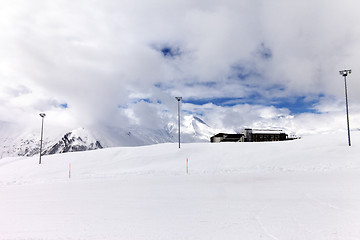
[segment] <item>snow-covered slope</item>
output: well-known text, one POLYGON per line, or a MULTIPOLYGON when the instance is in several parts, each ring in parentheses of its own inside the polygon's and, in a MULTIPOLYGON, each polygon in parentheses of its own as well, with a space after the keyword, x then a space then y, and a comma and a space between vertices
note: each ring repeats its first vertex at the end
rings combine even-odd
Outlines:
MULTIPOLYGON (((61 166, 67 166, 61 161, 72 162, 74 166, 78 165, 80 171, 74 171, 73 177, 80 178, 97 177, 97 175, 104 177, 108 174, 110 178, 124 174, 146 175, 150 172, 171 175, 181 175, 185 172, 183 166, 187 157, 190 161, 192 174, 237 172, 276 171, 324 171, 360 169, 360 151, 360 131, 352 132, 353 142, 352 148, 347 146, 346 132, 339 138, 339 134, 329 134, 318 136, 309 136, 303 139, 280 142, 253 142, 231 143, 184 143, 179 150, 177 143, 169 143, 135 147, 118 147, 102 149, 93 151, 42 156, 47 170, 54 171, 61 166)), ((14 167, 15 172, 5 170, 1 163, 12 161, 13 166, 23 166, 24 170, 32 169, 28 174, 42 177, 41 170, 33 161, 37 162, 37 156, 32 157, 3 158, 0 162, 0 182, 7 177, 11 179, 21 178, 30 181, 33 177, 26 177, 28 173, 19 171, 17 167, 14 167)), ((55 178, 60 178, 64 173, 58 172, 55 178)))
POLYGON ((44 156, 40 166, 37 157, 0 158, 0 239, 147 239, 250 239, 255 240, 270 239, 294 239, 341 240, 360 239, 360 189, 357 184, 360 180, 360 131, 352 132, 352 147, 347 146, 346 133, 306 137, 298 140, 282 142, 244 143, 197 143, 183 144, 179 150, 176 143, 170 143, 136 147, 119 147, 44 156), (186 158, 189 163, 189 174, 186 176, 186 158))

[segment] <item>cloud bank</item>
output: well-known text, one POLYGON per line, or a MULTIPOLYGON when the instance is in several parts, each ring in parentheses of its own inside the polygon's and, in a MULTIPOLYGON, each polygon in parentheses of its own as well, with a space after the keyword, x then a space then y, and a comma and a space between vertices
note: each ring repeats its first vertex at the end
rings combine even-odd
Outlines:
POLYGON ((161 128, 167 123, 176 121, 177 108, 176 95, 184 98, 183 113, 200 116, 210 125, 216 128, 239 129, 246 127, 282 127, 299 134, 322 131, 333 131, 346 128, 344 93, 344 81, 337 71, 350 67, 354 72, 348 79, 351 126, 358 129, 360 125, 360 84, 358 80, 360 67, 355 64, 360 62, 360 29, 358 12, 360 5, 357 1, 325 1, 297 2, 281 0, 269 1, 262 0, 250 1, 131 1, 67 1, 63 0, 45 1, 14 0, 0 3, 0 113, 0 122, 14 122, 22 126, 37 126, 39 121, 38 112, 46 112, 48 124, 54 127, 71 129, 81 126, 104 126, 123 127, 134 125, 150 128, 161 128))

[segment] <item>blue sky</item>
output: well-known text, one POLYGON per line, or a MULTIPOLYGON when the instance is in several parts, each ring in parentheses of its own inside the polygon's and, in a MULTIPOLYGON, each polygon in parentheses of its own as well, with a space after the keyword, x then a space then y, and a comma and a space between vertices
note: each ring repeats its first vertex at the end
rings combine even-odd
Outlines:
POLYGON ((198 105, 202 105, 211 103, 218 106, 225 107, 231 107, 240 104, 258 105, 260 104, 264 106, 274 106, 277 108, 285 108, 289 109, 291 114, 311 113, 315 113, 318 111, 313 107, 320 101, 321 97, 320 95, 318 99, 306 100, 306 97, 295 97, 290 99, 286 98, 282 99, 278 99, 274 98, 271 102, 264 102, 265 99, 262 99, 261 96, 251 96, 248 98, 219 98, 197 99, 184 99, 183 102, 198 105))
POLYGON ((358 10, 360 5, 351 0, 337 1, 314 0, 310 3, 306 1, 267 0, 251 1, 172 1, 158 0, 154 2, 144 1, 106 0, 99 2, 81 0, 71 3, 55 0, 49 2, 20 0, 1 3, 0 16, 6 21, 1 21, 0 70, 0 122, 15 122, 21 126, 32 125, 38 122, 38 112, 47 112, 47 122, 59 128, 76 128, 87 125, 125 127, 132 125, 149 128, 161 128, 170 122, 176 122, 176 96, 183 96, 182 109, 184 113, 199 116, 213 128, 229 130, 245 126, 266 127, 279 126, 294 132, 312 132, 316 126, 324 131, 343 129, 344 99, 343 79, 337 71, 350 67, 353 71, 348 80, 350 109, 354 128, 359 127, 360 81, 356 81, 360 68, 357 64, 360 60, 360 31, 358 10))

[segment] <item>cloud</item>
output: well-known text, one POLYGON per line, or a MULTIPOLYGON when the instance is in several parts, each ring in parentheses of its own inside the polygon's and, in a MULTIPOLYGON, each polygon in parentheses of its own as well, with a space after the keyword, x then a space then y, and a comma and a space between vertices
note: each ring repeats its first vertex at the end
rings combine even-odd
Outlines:
MULTIPOLYGON (((34 126, 39 112, 49 112, 48 122, 66 128, 90 125, 125 126, 133 124, 145 127, 159 127, 176 119, 176 105, 175 96, 184 96, 184 110, 203 116, 208 124, 230 129, 242 126, 285 126, 302 133, 314 128, 311 123, 325 129, 343 128, 334 121, 324 121, 328 118, 342 118, 341 105, 344 100, 344 82, 338 71, 344 68, 352 68, 353 72, 348 79, 350 107, 354 116, 359 115, 360 93, 360 84, 356 77, 360 70, 355 64, 360 61, 360 33, 358 3, 348 0, 342 2, 319 0, 309 2, 270 1, 261 0, 253 1, 163 1, 80 1, 72 2, 57 0, 48 2, 17 0, 0 3, 0 51, 2 55, 0 59, 0 120, 34 126), (294 105, 288 104, 300 100, 305 106, 303 112, 294 113, 294 105), (207 104, 201 100, 209 101, 228 98, 227 104, 207 104), (134 99, 149 99, 149 101, 134 101, 134 99)), ((354 126, 360 125, 354 118, 354 126)))

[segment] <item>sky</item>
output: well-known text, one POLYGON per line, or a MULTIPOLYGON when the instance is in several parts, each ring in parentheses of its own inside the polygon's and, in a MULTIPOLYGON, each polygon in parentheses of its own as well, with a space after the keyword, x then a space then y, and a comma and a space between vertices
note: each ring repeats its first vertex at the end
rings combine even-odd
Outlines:
POLYGON ((336 1, 240 0, 205 1, 171 0, 138 1, 122 0, 51 0, 16 0, 10 1, 0 0, 0 126, 16 126, 20 129, 41 127, 39 113, 45 112, 48 129, 71 129, 88 126, 125 128, 131 126, 154 129, 162 128, 169 122, 176 122, 177 112, 176 96, 182 96, 182 115, 196 115, 214 128, 238 131, 246 127, 261 128, 281 128, 296 134, 306 134, 346 130, 344 79, 338 72, 343 69, 353 69, 347 80, 351 129, 360 128, 360 28, 360 2, 353 0, 336 1))

